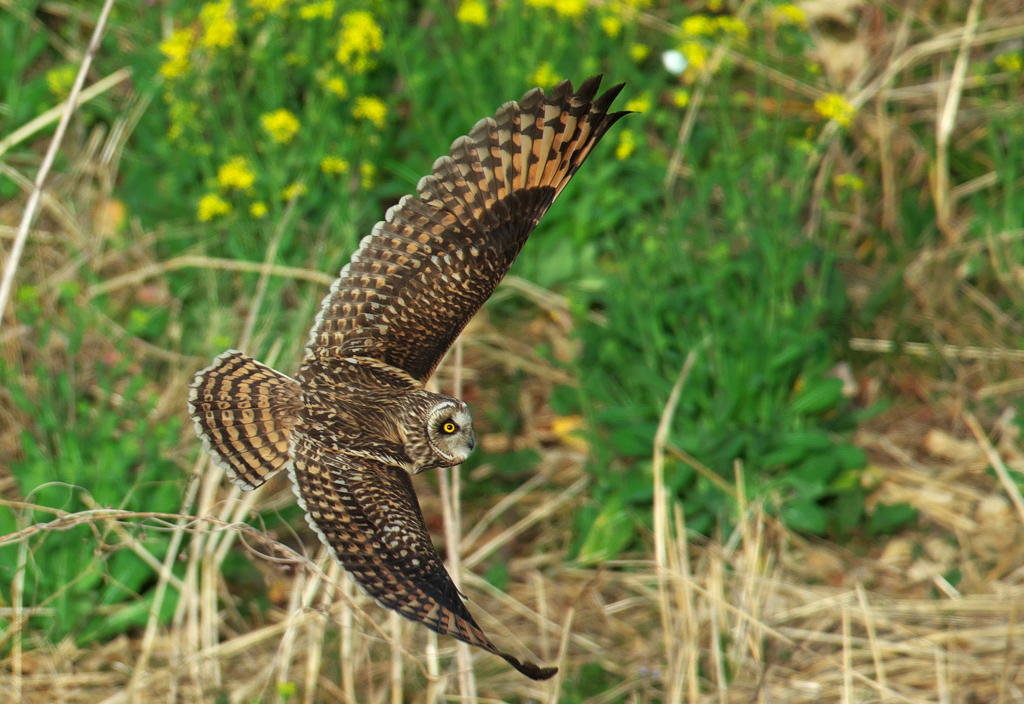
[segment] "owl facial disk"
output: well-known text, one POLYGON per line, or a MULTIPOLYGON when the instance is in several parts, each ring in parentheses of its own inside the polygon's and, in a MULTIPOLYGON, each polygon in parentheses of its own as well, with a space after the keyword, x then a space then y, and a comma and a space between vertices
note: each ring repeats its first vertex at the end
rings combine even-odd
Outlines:
POLYGON ((427 437, 433 450, 441 457, 443 466, 453 466, 465 461, 475 446, 476 442, 469 410, 465 403, 453 399, 448 402, 439 404, 428 417, 427 437))

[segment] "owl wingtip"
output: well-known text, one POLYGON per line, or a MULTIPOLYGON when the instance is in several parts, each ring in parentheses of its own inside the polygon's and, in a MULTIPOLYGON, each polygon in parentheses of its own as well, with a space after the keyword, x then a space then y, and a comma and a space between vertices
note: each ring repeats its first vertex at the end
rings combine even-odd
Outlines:
POLYGON ((539 681, 547 680, 553 677, 558 671, 558 667, 541 667, 534 663, 527 661, 522 662, 512 656, 505 653, 500 653, 501 657, 504 659, 518 671, 532 680, 539 681))

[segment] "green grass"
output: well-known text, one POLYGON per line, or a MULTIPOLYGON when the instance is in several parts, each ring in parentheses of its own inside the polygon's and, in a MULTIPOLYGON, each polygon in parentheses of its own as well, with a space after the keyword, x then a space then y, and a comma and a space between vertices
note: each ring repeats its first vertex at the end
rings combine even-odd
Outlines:
MULTIPOLYGON (((647 108, 622 121, 551 210, 512 272, 568 298, 581 354, 567 366, 543 343, 535 352, 572 372, 579 385, 556 388, 546 403, 560 416, 582 415, 591 452, 589 500, 564 542, 573 556, 590 562, 646 549, 651 523, 653 436, 674 380, 690 350, 700 349, 673 421, 669 441, 731 484, 739 460, 748 496, 759 496, 792 529, 843 540, 899 529, 917 518, 905 505, 865 511, 864 452, 851 443, 857 424, 881 409, 852 403, 830 372, 840 360, 871 361, 850 352, 845 341, 881 326, 899 340, 934 339, 934 330, 901 276, 923 247, 940 244, 924 168, 899 176, 899 230, 883 230, 878 209, 869 207, 856 234, 842 217, 881 199, 881 168, 871 135, 858 123, 838 136, 832 175, 849 172, 857 182, 827 179, 821 202, 811 203, 824 120, 781 85, 728 61, 709 84, 699 120, 685 148, 685 172, 668 191, 662 184, 685 112, 674 101, 692 86, 661 69, 659 52, 693 40, 711 49, 725 33, 685 38, 663 34, 608 6, 573 17, 514 1, 492 6, 486 27, 457 22, 450 3, 370 3, 384 43, 358 68, 337 59, 342 15, 364 7, 339 1, 331 18, 303 19, 294 3, 282 15, 236 2, 236 32, 226 47, 203 47, 202 4, 177 1, 155 13, 142 4, 120 3, 96 62, 98 76, 129 64, 135 94, 151 101, 125 147, 111 195, 125 204, 129 218, 102 249, 125 254, 77 269, 63 289, 34 273, 84 255, 69 244, 28 250, 15 312, 32 330, 28 345, 4 364, 5 410, 22 428, 19 447, 6 459, 20 498, 64 511, 81 510, 83 491, 100 505, 159 511, 177 511, 187 467, 200 446, 184 423, 184 400, 153 410, 166 384, 238 341, 258 276, 190 267, 161 276, 167 295, 146 297, 129 288, 86 301, 80 291, 146 261, 188 254, 262 262, 293 184, 304 184, 274 263, 334 273, 388 206, 409 191, 454 138, 535 84, 539 69, 577 81, 604 72, 606 84, 627 82, 620 102, 647 108), (94 344, 108 317, 136 339, 182 356, 177 361, 137 354, 135 346, 94 344), (187 70, 172 78, 159 45, 169 28, 190 29, 187 70), (856 305, 847 297, 848 271, 870 267, 877 285, 856 305), (288 138, 276 139, 261 118, 286 109, 298 126, 288 138), (361 96, 378 100, 384 111, 380 125, 353 113, 361 96), (242 158, 252 184, 228 186, 222 167, 242 158), (812 206, 824 213, 819 231, 804 233, 812 206), (221 212, 201 218, 201 202, 215 195, 221 212), (615 37, 605 30, 611 17, 623 20, 615 37), (334 158, 337 172, 325 173, 324 158, 334 158), (138 232, 157 234, 139 245, 138 232)), ((31 623, 48 638, 101 639, 144 623, 155 573, 113 537, 81 528, 36 539, 27 576, 32 603, 55 609, 31 623)), ((1024 142, 1018 118, 1001 107, 1020 102, 1020 72, 1000 84, 970 86, 964 105, 991 117, 982 136, 956 144, 950 158, 954 184, 996 172, 999 186, 967 195, 967 242, 1022 226, 1018 170, 1024 142)), ((67 64, 57 49, 67 43, 81 49, 85 33, 33 1, 0 16, 0 55, 0 129, 5 135, 58 101, 47 74, 67 64)), ((322 288, 275 277, 264 302, 253 350, 260 358, 276 348, 277 365, 289 372, 301 353, 322 288)), ((835 92, 803 54, 812 39, 800 26, 772 27, 770 7, 757 7, 737 51, 824 92, 835 92)), ((736 502, 671 453, 665 477, 691 528, 707 534, 736 520, 736 502)), ((1007 280, 1024 251, 1020 238, 1005 245, 1003 267, 978 248, 963 257, 964 279, 1017 320, 1023 298, 1007 280)), ((467 487, 469 499, 489 503, 531 474, 535 452, 473 458, 497 466, 491 482, 467 487)), ((512 404, 524 379, 516 374, 493 378, 508 406, 476 409, 479 431, 517 432, 522 421, 512 404)), ((70 142, 80 145, 90 130, 111 127, 119 113, 114 95, 81 107, 70 142)), ((909 119, 895 158, 904 167, 919 153, 934 158, 930 123, 909 119)), ((33 178, 40 142, 20 144, 2 159, 33 178)), ((535 313, 517 298, 494 303, 493 319, 522 320, 535 313)), ((0 507, 0 534, 46 518, 0 507)), ((0 571, 10 577, 18 567, 18 548, 0 549, 0 571)), ((682 5, 653 7, 661 19, 678 25, 687 14, 682 5)), ((1010 327, 996 332, 1000 344, 1019 348, 1023 333, 1010 327)), ((12 180, 0 177, 0 195, 9 199, 19 191, 12 180)), ((161 560, 167 539, 148 537, 149 550, 161 560)), ((978 60, 971 75, 998 73, 988 61, 978 60)), ((992 321, 981 315, 968 330, 981 334, 992 321)), ((595 691, 570 680, 581 700, 595 691)), ((92 17, 100 4, 88 1, 80 9, 92 17)), ((57 171, 77 169, 65 158, 57 171)))

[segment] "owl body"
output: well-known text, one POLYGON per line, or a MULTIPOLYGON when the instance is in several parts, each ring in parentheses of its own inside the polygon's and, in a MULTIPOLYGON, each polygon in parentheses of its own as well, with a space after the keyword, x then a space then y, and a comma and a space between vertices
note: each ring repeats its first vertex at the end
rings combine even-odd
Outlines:
POLYGON ((426 391, 424 386, 453 342, 501 281, 540 219, 610 127, 626 113, 608 112, 622 85, 597 96, 601 77, 588 79, 576 93, 568 80, 556 85, 549 95, 537 88, 477 123, 417 185, 416 195, 403 197, 362 242, 330 289, 312 326, 304 359, 295 380, 235 350, 225 352, 197 375, 190 392, 189 410, 204 447, 242 490, 254 490, 280 469, 287 470, 308 523, 353 579, 387 609, 499 656, 528 677, 547 680, 558 670, 523 662, 497 648, 474 621, 430 540, 410 475, 460 464, 476 445, 469 408, 460 400, 426 391))

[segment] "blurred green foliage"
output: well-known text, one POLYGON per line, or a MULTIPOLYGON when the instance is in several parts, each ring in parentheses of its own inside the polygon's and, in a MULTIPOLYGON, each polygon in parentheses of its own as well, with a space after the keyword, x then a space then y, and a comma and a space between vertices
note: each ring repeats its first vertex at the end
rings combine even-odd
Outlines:
MULTIPOLYGON (((878 409, 853 408, 832 372, 854 322, 839 265, 854 257, 837 221, 826 218, 812 238, 803 233, 810 207, 840 208, 865 189, 877 196, 877 165, 863 166, 867 179, 840 173, 820 203, 811 203, 810 187, 825 118, 848 123, 854 116, 837 94, 799 109, 779 109, 793 98, 779 86, 726 60, 710 83, 676 180, 669 189, 664 180, 699 70, 721 40, 760 63, 829 92, 819 68, 804 56, 810 40, 798 7, 761 3, 746 21, 676 3, 627 0, 591 6, 580 0, 406 1, 175 0, 159 8, 119 2, 95 66, 100 76, 131 65, 133 91, 148 103, 125 148, 113 193, 145 232, 155 232, 151 255, 159 261, 186 253, 260 262, 292 196, 298 213, 286 224, 275 263, 332 272, 338 270, 386 208, 413 188, 435 158, 480 118, 535 85, 605 73, 605 85, 626 82, 621 105, 634 112, 608 136, 547 216, 512 271, 569 299, 582 349, 570 369, 580 384, 556 389, 548 403, 561 417, 582 416, 587 422, 591 500, 577 516, 569 552, 584 561, 601 561, 638 548, 651 523, 653 437, 675 379, 689 351, 698 350, 671 427, 668 442, 732 484, 739 459, 748 496, 763 496, 789 527, 819 535, 889 532, 917 520, 909 506, 881 506, 865 517, 864 453, 850 442, 857 422, 878 409), (663 69, 663 51, 676 51, 690 66, 680 77, 663 69), (640 21, 640 12, 655 12, 674 34, 640 21)), ((65 305, 53 320, 34 286, 21 289, 16 307, 19 323, 31 325, 41 350, 55 334, 67 339, 62 371, 30 362, 3 367, 3 380, 16 409, 32 422, 11 470, 25 499, 63 511, 81 510, 84 491, 99 505, 154 511, 178 510, 181 471, 166 456, 179 437, 178 420, 152 417, 141 378, 161 382, 168 365, 150 360, 142 371, 80 355, 82 340, 96 324, 91 306, 142 341, 208 359, 237 339, 258 275, 184 268, 165 275, 171 304, 149 304, 112 295, 88 301, 80 313, 65 305)), ((50 636, 99 637, 145 621, 154 575, 149 567, 106 532, 79 527, 33 537, 25 580, 33 604, 53 610, 34 617, 50 636)), ((0 131, 6 134, 65 97, 74 72, 59 48, 87 37, 78 21, 39 23, 47 8, 31 0, 0 16, 0 131)), ((282 367, 298 356, 323 289, 272 278, 257 336, 260 356, 282 339, 282 367)), ((1006 189, 998 209, 975 193, 978 233, 1021 225, 1014 152, 1000 135, 1020 136, 1020 125, 1010 120, 989 130, 984 159, 956 161, 968 179, 994 168, 1006 189)), ((664 475, 691 528, 706 533, 735 520, 735 502, 669 448, 664 475)), ((895 258, 935 237, 931 203, 916 196, 899 200, 905 239, 870 233, 895 258)), ((478 454, 467 466, 492 465, 491 479, 466 486, 469 499, 519 483, 538 459, 530 450, 498 456, 478 454)), ((511 402, 486 413, 490 426, 511 434, 517 430, 514 401, 521 378, 512 374, 499 395, 511 402)), ((862 320, 900 305, 905 293, 898 274, 860 309, 862 320)), ((111 99, 83 105, 79 118, 86 127, 116 123, 111 99)), ((19 549, 0 548, 0 595, 7 599, 19 549)), ((49 518, 1 508, 0 533, 49 518)), ((580 701, 611 677, 596 667, 578 683, 580 701)), ((11 163, 36 163, 31 143, 20 144, 3 157, 11 163)), ((508 583, 508 571, 494 564, 486 578, 499 587, 508 583)), ((160 560, 168 541, 152 534, 145 545, 160 560)), ((13 197, 19 186, 0 177, 0 198, 13 197)), ((515 315, 519 302, 497 302, 494 313, 515 315)), ((82 284, 97 283, 101 274, 82 267, 82 284)), ((987 100, 1007 99, 1009 88, 994 87, 987 100)), ((93 15, 101 3, 89 0, 75 7, 93 15)), ((128 247, 120 233, 107 244, 128 247)))

